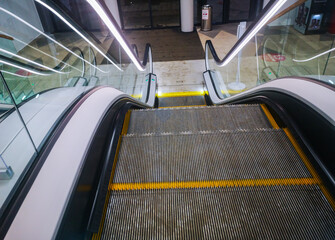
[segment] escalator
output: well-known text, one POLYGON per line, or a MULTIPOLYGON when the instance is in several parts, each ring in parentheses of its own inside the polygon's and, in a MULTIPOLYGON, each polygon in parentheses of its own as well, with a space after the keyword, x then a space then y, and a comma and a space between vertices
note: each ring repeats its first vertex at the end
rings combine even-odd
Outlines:
POLYGON ((189 107, 135 110, 129 112, 124 124, 118 157, 115 163, 108 188, 109 192, 105 207, 106 218, 101 222, 99 232, 92 239, 137 239, 170 238, 177 239, 192 238, 219 239, 225 238, 254 239, 295 238, 302 239, 333 239, 335 235, 335 219, 334 204, 315 170, 288 129, 279 127, 266 106, 262 105, 240 105, 205 107, 189 107))
MULTIPOLYGON (((8 154, 19 148, 26 155, 23 146, 33 144, 35 149, 28 158, 20 161, 26 164, 22 173, 13 167, 15 183, 0 208, 0 238, 9 239, 219 239, 335 239, 335 180, 334 148, 335 136, 335 87, 324 82, 300 76, 284 76, 280 79, 260 81, 261 66, 251 69, 259 56, 248 45, 240 48, 248 55, 240 61, 241 54, 232 55, 243 40, 243 36, 221 61, 213 45, 209 40, 205 46, 204 90, 199 92, 163 93, 157 91, 157 78, 154 72, 150 44, 146 45, 143 62, 123 38, 118 46, 115 33, 110 39, 104 34, 90 32, 78 26, 59 0, 37 0, 48 14, 61 15, 75 30, 66 34, 78 39, 78 32, 85 37, 78 41, 91 56, 84 74, 58 75, 54 79, 35 76, 27 80, 51 81, 47 94, 35 95, 20 105, 11 100, 15 108, 9 117, 17 113, 20 118, 14 119, 19 127, 11 132, 11 126, 0 120, 1 128, 12 134, 1 160, 15 166, 16 155, 8 154), (235 82, 235 76, 237 81, 244 80, 245 89, 229 91, 229 83, 235 82), (105 51, 98 42, 112 42, 113 51, 105 51), (27 133, 31 140, 18 138, 27 133), (66 104, 61 101, 64 96, 70 98, 66 104), (60 113, 51 119, 50 115, 56 111, 60 113), (122 41, 130 48, 122 49, 122 41), (236 70, 240 68, 247 71, 241 73, 236 70), (62 110, 56 109, 56 105, 62 105, 62 110), (41 107, 41 100, 48 102, 41 107), (45 119, 50 126, 46 128, 45 119)), ((89 0, 78 8, 95 16, 93 6, 106 8, 105 3, 89 0)), ((273 0, 245 33, 246 37, 277 1, 273 0)), ((70 41, 59 33, 55 39, 65 44, 70 41)), ((115 20, 111 17, 102 28, 108 29, 115 20)), ((1 80, 6 83, 10 78, 5 74, 1 80)), ((65 55, 64 49, 58 49, 60 55, 65 55)), ((117 33, 122 37, 121 30, 116 26, 117 33)), ((8 88, 9 95, 16 88, 8 88)), ((13 183, 12 178, 5 183, 13 183)))

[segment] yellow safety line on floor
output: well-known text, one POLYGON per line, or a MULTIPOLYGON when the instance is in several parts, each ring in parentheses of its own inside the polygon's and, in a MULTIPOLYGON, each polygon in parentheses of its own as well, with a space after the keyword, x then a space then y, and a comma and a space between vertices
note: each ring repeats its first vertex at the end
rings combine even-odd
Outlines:
POLYGON ((238 187, 261 186, 266 186, 289 185, 309 185, 318 184, 318 180, 311 178, 288 178, 286 179, 253 179, 231 180, 204 181, 175 182, 169 182, 147 183, 114 183, 110 184, 109 189, 113 191, 132 190, 157 189, 173 189, 196 188, 205 188, 228 187, 238 187))
POLYGON ((188 105, 186 106, 173 106, 163 107, 159 107, 159 109, 164 108, 178 108, 193 107, 199 107, 208 106, 206 105, 188 105))
POLYGON ((287 136, 297 152, 306 166, 309 171, 313 177, 315 179, 319 182, 319 186, 321 190, 334 210, 335 210, 335 202, 333 198, 326 188, 323 184, 321 180, 321 179, 312 165, 303 151, 300 146, 291 133, 288 128, 284 128, 283 130, 284 130, 287 136))
POLYGON ((130 119, 131 112, 130 110, 126 113, 123 126, 121 134, 124 135, 128 134, 127 133, 128 128, 130 119))
POLYGON ((174 97, 178 97, 195 96, 204 96, 206 93, 206 91, 195 91, 191 92, 176 92, 160 93, 155 95, 159 98, 174 97))
MULTIPOLYGON (((121 134, 119 137, 117 146, 116 150, 113 164, 112 169, 111 175, 109 181, 109 185, 111 185, 113 181, 116 167, 117 160, 120 148, 121 142, 122 137, 123 133, 127 134, 128 127, 131 111, 128 111, 126 114, 122 130, 121 134)), ((98 233, 94 233, 92 237, 92 240, 96 240, 101 239, 101 236, 105 220, 106 213, 109 200, 110 196, 111 193, 109 189, 108 190, 104 205, 103 216, 100 223, 98 233)))
POLYGON ((279 127, 272 115, 265 104, 261 104, 261 108, 262 108, 270 123, 274 129, 279 129, 279 127))

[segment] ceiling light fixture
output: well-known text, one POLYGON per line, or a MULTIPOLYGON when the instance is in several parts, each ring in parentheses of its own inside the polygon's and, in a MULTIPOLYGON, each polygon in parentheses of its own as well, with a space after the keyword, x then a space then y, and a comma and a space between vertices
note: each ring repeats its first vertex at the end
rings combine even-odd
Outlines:
POLYGON ((111 32, 120 44, 126 53, 135 65, 139 71, 145 71, 145 67, 144 69, 141 63, 140 63, 135 55, 128 45, 125 40, 107 14, 99 3, 95 0, 87 0, 87 1, 92 7, 100 17, 111 32))

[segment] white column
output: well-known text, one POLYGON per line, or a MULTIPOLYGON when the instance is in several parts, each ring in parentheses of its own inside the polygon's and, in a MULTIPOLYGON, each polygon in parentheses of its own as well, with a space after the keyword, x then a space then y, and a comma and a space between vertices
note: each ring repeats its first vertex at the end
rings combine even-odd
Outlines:
POLYGON ((117 0, 105 0, 105 2, 109 10, 113 16, 114 18, 117 22, 120 28, 121 28, 121 24, 119 10, 117 0))
POLYGON ((181 31, 184 32, 193 32, 194 28, 194 1, 192 0, 180 0, 181 24, 181 31))

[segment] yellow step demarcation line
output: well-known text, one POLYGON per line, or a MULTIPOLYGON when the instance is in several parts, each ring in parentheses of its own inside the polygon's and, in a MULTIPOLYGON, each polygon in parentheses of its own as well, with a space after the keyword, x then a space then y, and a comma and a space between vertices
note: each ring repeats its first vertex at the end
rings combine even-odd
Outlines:
POLYGON ((121 133, 122 135, 126 135, 127 134, 130 118, 131 112, 129 109, 125 116, 123 127, 121 133))
POLYGON ((309 161, 307 157, 291 133, 288 129, 289 128, 285 128, 283 129, 287 136, 297 152, 304 163, 308 170, 314 178, 319 180, 320 179, 317 173, 314 168, 309 161))
MULTIPOLYGON (((126 113, 123 126, 121 133, 121 134, 119 137, 116 151, 112 168, 111 177, 110 175, 109 186, 112 182, 114 177, 116 166, 117 161, 120 148, 122 135, 128 134, 127 133, 131 112, 130 110, 126 113)), ((106 213, 111 191, 108 189, 104 205, 103 214, 100 223, 99 227, 98 232, 93 234, 92 239, 93 240, 97 240, 101 239, 101 237, 105 220, 106 213)))
MULTIPOLYGON (((160 98, 176 97, 199 96, 203 96, 209 93, 206 91, 194 91, 192 92, 174 92, 164 93, 156 94, 157 97, 160 98)), ((162 108, 176 108, 187 107, 191 107, 208 106, 206 105, 187 105, 185 106, 174 106, 162 107, 158 107, 159 109, 162 108)))
POLYGON ((105 218, 107 210, 109 200, 111 192, 112 191, 108 191, 107 193, 105 202, 103 212, 103 216, 101 220, 99 228, 98 233, 94 233, 92 237, 92 240, 97 240, 101 239, 102 232, 105 218))
POLYGON ((168 108, 180 108, 195 107, 203 107, 208 105, 187 105, 185 106, 173 106, 163 107, 159 107, 159 109, 168 108))
POLYGON ((174 92, 160 93, 156 94, 156 97, 160 98, 175 97, 179 97, 196 96, 203 96, 207 93, 208 95, 207 91, 191 91, 189 92, 174 92))
POLYGON ((313 177, 315 179, 320 183, 318 184, 320 188, 323 193, 334 210, 335 210, 335 203, 334 199, 324 185, 321 180, 321 179, 312 165, 303 151, 296 140, 295 139, 292 134, 287 127, 282 130, 284 130, 287 136, 292 144, 304 163, 307 168, 313 177))
MULTIPOLYGON (((175 97, 179 97, 196 96, 201 96, 208 95, 208 91, 192 91, 188 92, 174 92, 158 93, 157 92, 156 97, 160 98, 175 97)), ((237 94, 242 92, 246 90, 226 90, 228 91, 221 90, 221 93, 226 94, 226 93, 233 94, 237 94)))
MULTIPOLYGON (((303 151, 302 149, 291 133, 288 128, 283 129, 290 141, 293 146, 305 165, 315 181, 318 182, 318 185, 330 204, 335 211, 335 203, 334 199, 324 185, 321 180, 321 179, 303 151)), ((261 104, 261 106, 263 110, 271 124, 274 129, 279 129, 279 127, 272 115, 265 104, 261 104)))
POLYGON ((279 129, 279 127, 275 120, 274 119, 272 115, 265 104, 261 104, 261 107, 263 110, 270 123, 274 129, 279 129))
POLYGON ((285 179, 253 179, 231 180, 202 181, 175 182, 167 182, 145 183, 111 183, 109 186, 109 190, 114 191, 134 190, 157 189, 169 189, 204 188, 213 188, 238 187, 266 186, 291 185, 313 185, 319 183, 317 179, 311 178, 287 178, 285 179))

